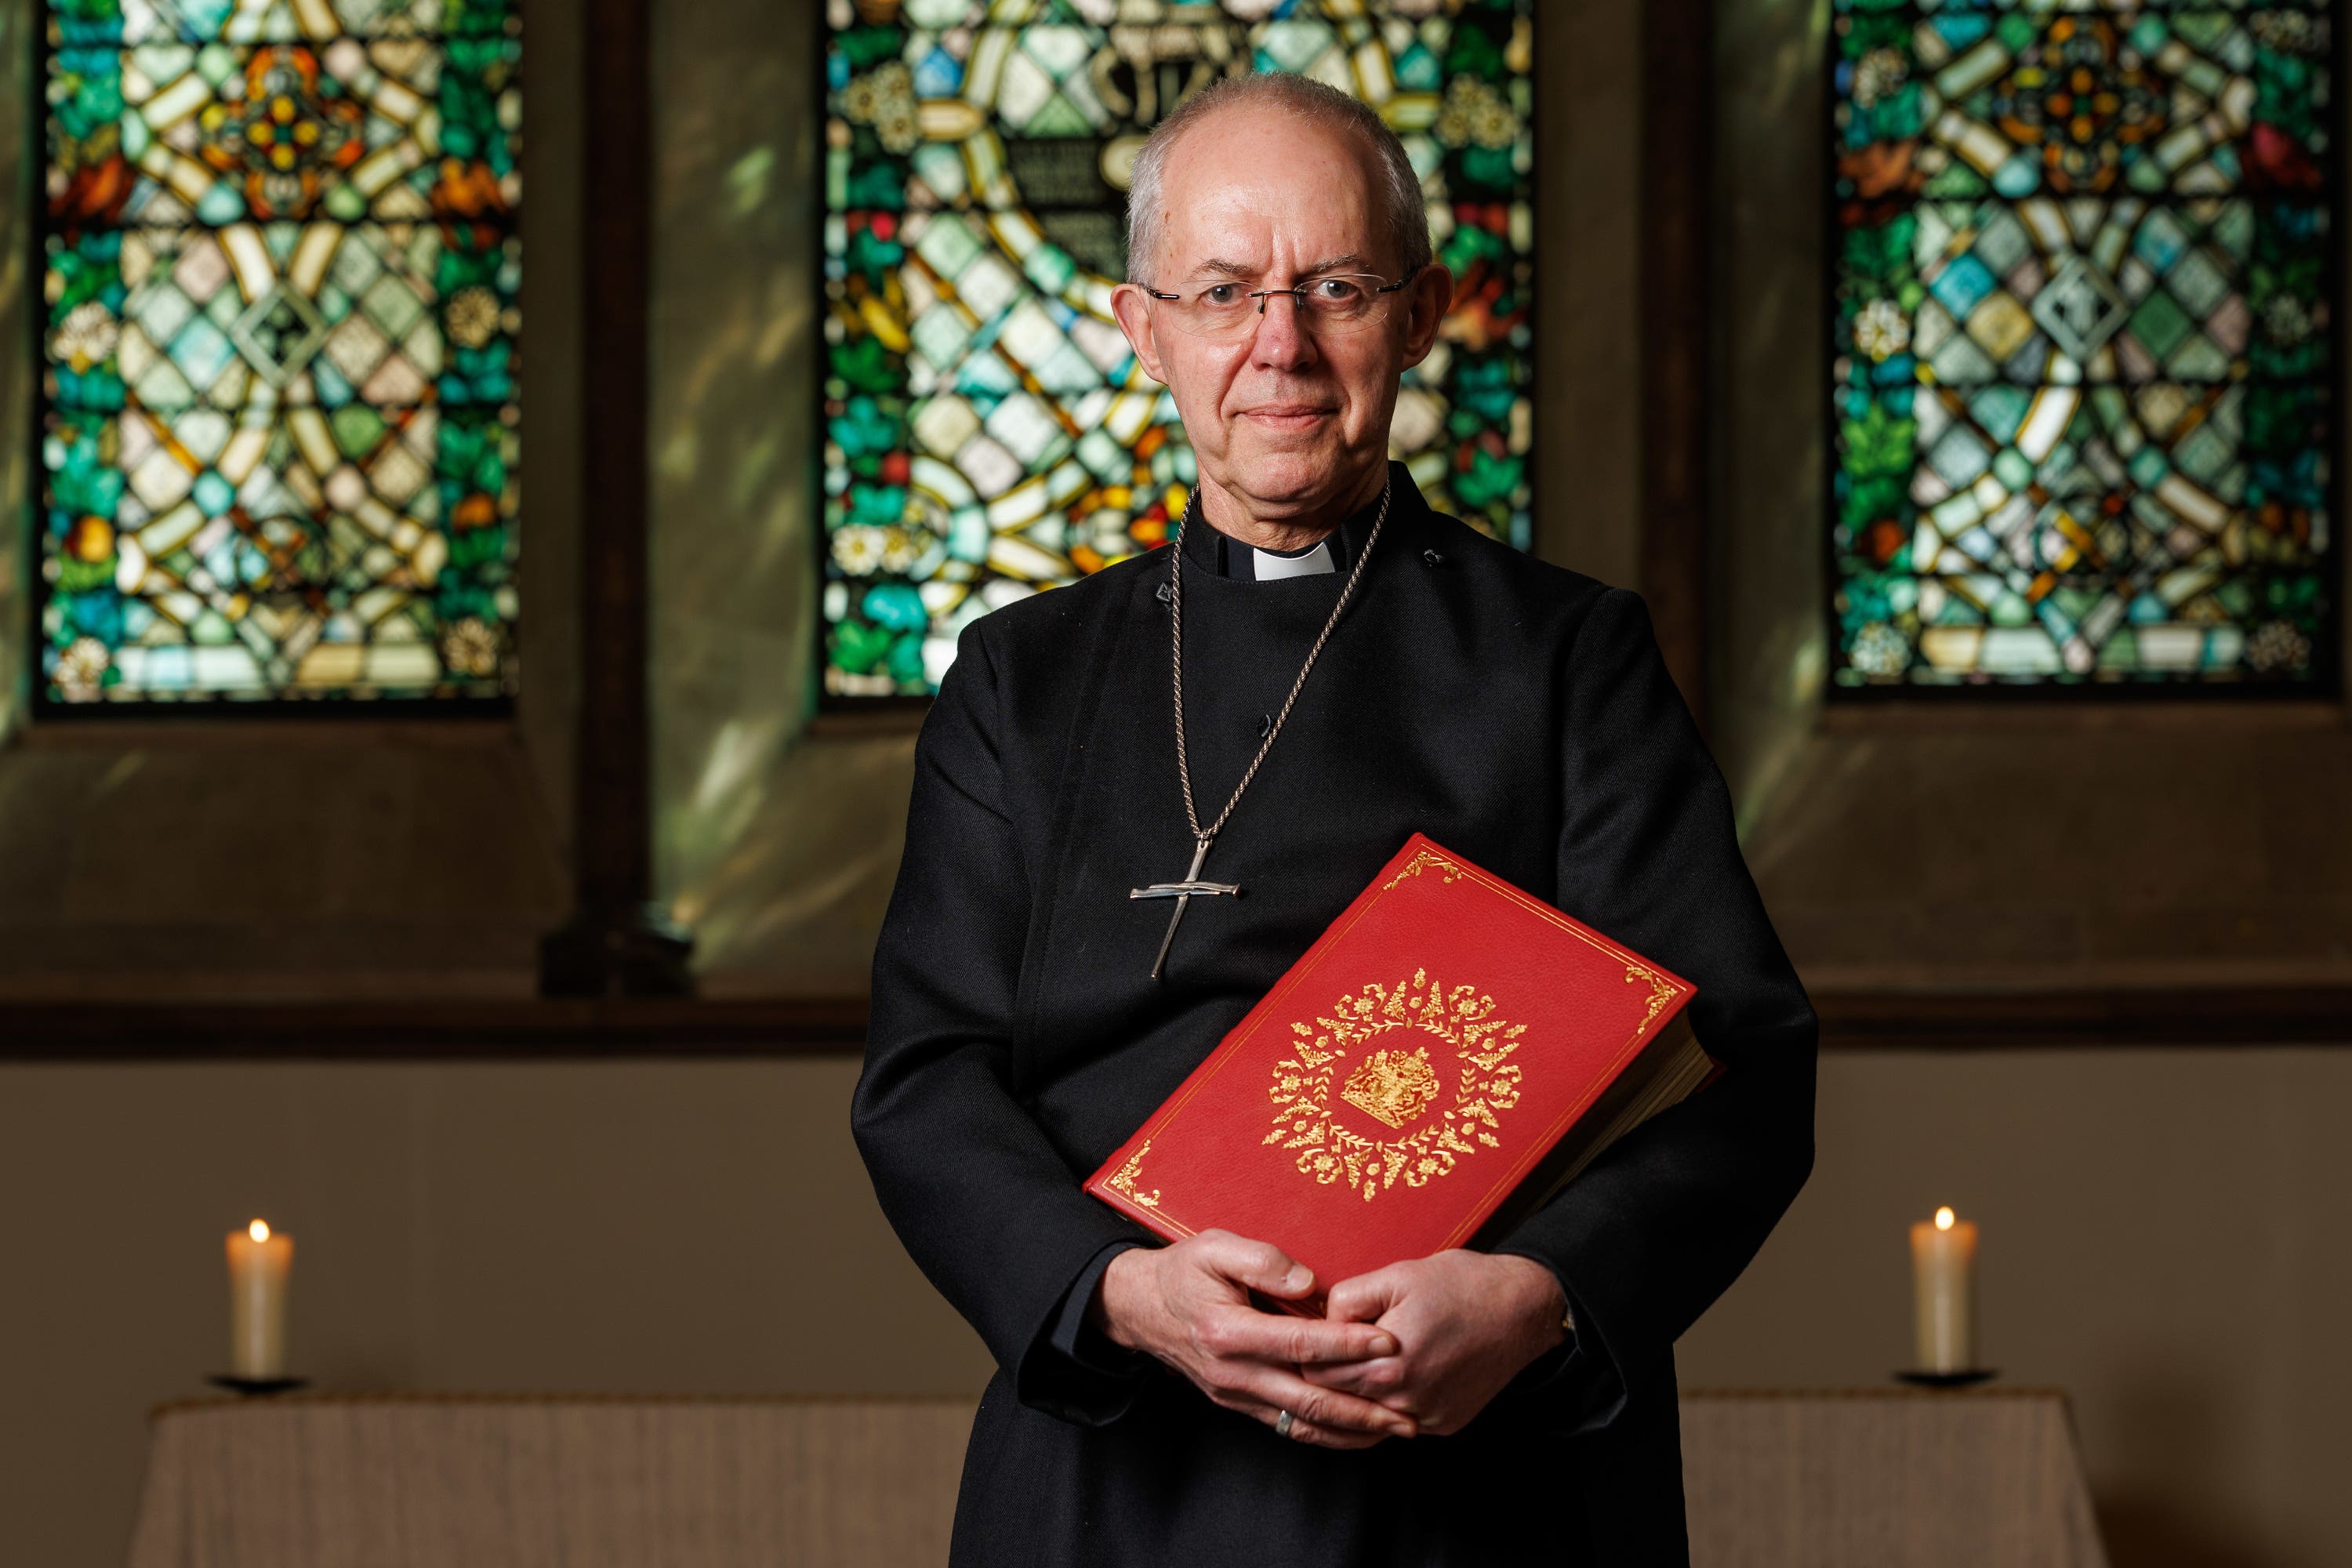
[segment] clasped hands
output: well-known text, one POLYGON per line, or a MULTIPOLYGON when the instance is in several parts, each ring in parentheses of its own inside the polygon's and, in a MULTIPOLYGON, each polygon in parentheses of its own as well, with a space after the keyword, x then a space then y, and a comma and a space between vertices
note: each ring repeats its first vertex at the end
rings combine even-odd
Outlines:
POLYGON ((1274 1426, 1285 1409, 1292 1414, 1291 1438, 1333 1448, 1364 1448, 1391 1436, 1447 1434, 1462 1429, 1523 1367, 1563 1340, 1564 1294, 1551 1271, 1528 1258, 1450 1249, 1332 1284, 1323 1320, 1265 1311, 1251 1303, 1250 1292, 1278 1300, 1305 1300, 1317 1288, 1311 1271, 1271 1245, 1212 1229, 1167 1247, 1131 1248, 1118 1255, 1106 1270, 1089 1316, 1116 1344, 1145 1352, 1180 1373, 1216 1404, 1274 1426))

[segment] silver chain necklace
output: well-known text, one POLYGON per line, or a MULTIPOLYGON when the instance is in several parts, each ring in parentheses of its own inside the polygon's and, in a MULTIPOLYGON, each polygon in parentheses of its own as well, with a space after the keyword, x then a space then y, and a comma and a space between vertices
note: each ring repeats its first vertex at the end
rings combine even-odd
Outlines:
POLYGON ((1286 699, 1269 726, 1257 751, 1222 811, 1204 829, 1195 808, 1190 776, 1184 714, 1183 646, 1181 622, 1183 542, 1193 521, 1199 493, 1197 486, 1181 521, 1177 542, 1171 549, 1171 588, 1170 597, 1171 625, 1174 723, 1180 784, 1187 822, 1195 840, 1195 852, 1184 879, 1130 889, 1130 900, 1168 899, 1175 900, 1171 919, 1151 971, 1151 979, 1160 980, 1174 934, 1192 896, 1238 896, 1242 889, 1237 884, 1202 881, 1199 878, 1209 850, 1254 780, 1288 718, 1311 671, 1356 590, 1389 513, 1393 479, 1383 487, 1377 516, 1331 613, 1314 641, 1286 699))

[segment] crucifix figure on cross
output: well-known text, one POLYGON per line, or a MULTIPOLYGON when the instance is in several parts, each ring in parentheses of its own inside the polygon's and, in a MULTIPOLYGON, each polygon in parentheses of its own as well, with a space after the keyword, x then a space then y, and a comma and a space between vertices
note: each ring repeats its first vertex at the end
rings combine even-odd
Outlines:
POLYGON ((1160 883, 1130 890, 1130 900, 1173 899, 1176 902, 1150 974, 1153 980, 1160 979, 1164 963, 1176 930, 1192 896, 1238 896, 1242 890, 1239 885, 1198 880, 1199 876, 1213 837, 1206 834, 1196 839, 1196 852, 1183 880, 1160 883))

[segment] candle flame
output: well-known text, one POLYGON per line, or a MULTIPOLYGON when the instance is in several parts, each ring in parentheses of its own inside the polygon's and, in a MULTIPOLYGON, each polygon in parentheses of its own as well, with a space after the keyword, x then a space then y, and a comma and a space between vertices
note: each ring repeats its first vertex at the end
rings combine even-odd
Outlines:
MULTIPOLYGON (((263 1219, 256 1218, 248 1225, 247 1233, 251 1239, 257 1243, 268 1241, 271 1234, 270 1227, 263 1219)), ((1949 1211, 1945 1211, 1948 1216, 1949 1211)))
POLYGON ((1952 1228, 1956 1221, 1955 1210, 1948 1206, 1941 1206, 1936 1213, 1935 1223, 1938 1230, 1948 1231, 1952 1228))

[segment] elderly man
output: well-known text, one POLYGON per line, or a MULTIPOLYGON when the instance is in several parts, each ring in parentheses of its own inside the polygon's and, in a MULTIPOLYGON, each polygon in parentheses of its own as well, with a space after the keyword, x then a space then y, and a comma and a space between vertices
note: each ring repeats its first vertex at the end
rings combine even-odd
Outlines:
POLYGON ((1450 294, 1405 153, 1375 116, 1345 96, 1300 79, 1256 75, 1205 89, 1160 125, 1137 163, 1119 318, 1143 369, 1170 388, 1200 465, 1179 542, 972 624, 921 733, 905 858, 875 962, 873 1022, 853 1123, 884 1208, 917 1262, 984 1339, 999 1365, 975 1422, 956 1520, 957 1564, 1330 1565, 1667 1563, 1685 1556, 1672 1345, 1750 1258, 1810 1170, 1814 1019, 1740 861, 1724 785, 1665 673, 1637 596, 1526 558, 1432 510, 1385 447, 1401 372, 1430 352, 1450 294), (1622 1141, 1492 1252, 1454 1251, 1323 1282, 1266 1244, 1219 1231, 1161 1247, 1078 1187, 1247 1011, 1416 828, 1695 980, 1696 1032, 1725 1070, 1711 1087, 1622 1141), (1170 880, 1239 887, 1172 904, 1129 894, 1170 880), (1328 1288, 1323 1320, 1264 1311, 1255 1299, 1302 1299, 1328 1288))

